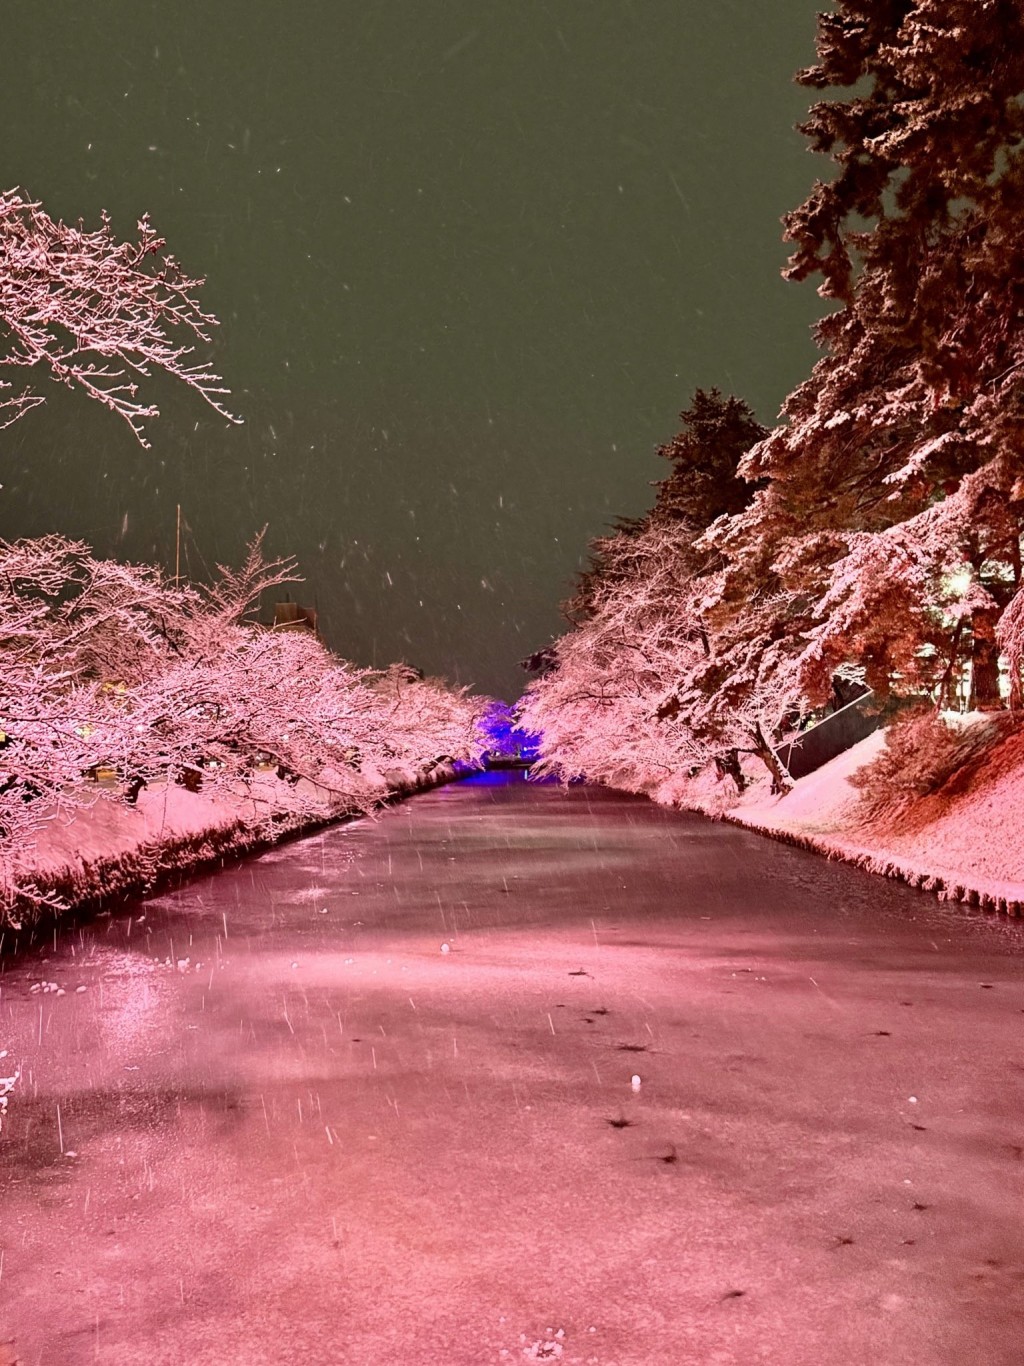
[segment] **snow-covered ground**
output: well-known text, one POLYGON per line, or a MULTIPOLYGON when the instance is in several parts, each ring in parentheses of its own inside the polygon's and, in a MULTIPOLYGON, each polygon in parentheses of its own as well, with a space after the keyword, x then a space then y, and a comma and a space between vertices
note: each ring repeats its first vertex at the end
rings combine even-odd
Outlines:
MULTIPOLYGON (((171 876, 185 874, 273 843, 289 834, 313 828, 351 813, 306 783, 307 792, 300 794, 268 772, 260 775, 246 791, 189 791, 179 785, 157 784, 141 791, 134 807, 100 793, 90 805, 75 807, 67 817, 57 816, 42 825, 20 855, 15 869, 19 882, 30 882, 42 893, 56 894, 68 907, 96 906, 104 897, 144 893, 171 876)), ((455 771, 444 764, 427 773, 407 764, 382 775, 375 772, 364 773, 368 793, 380 800, 450 780, 455 771)))
POLYGON ((769 795, 766 782, 755 784, 733 806, 723 802, 724 783, 705 793, 679 793, 675 800, 737 823, 950 898, 1017 915, 1024 915, 1024 736, 1013 735, 991 751, 965 791, 957 791, 955 780, 933 795, 918 799, 896 819, 870 823, 859 810, 860 793, 848 778, 876 757, 885 742, 884 731, 870 736, 817 771, 798 781, 792 791, 780 798, 769 795))

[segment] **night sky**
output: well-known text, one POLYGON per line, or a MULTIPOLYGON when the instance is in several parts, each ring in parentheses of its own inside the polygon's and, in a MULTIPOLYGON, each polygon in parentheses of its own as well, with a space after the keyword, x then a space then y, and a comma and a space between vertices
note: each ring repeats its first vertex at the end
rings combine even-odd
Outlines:
POLYGON ((45 384, 50 402, 1 435, 0 535, 8 538, 57 531, 89 540, 101 554, 173 564, 176 503, 184 510, 189 571, 235 558, 265 522, 274 553, 294 552, 307 582, 295 596, 318 607, 328 644, 363 664, 399 659, 512 700, 525 680, 516 662, 560 631, 559 605, 593 537, 616 515, 640 513, 665 469, 652 450, 672 435, 695 387, 715 385, 746 398, 767 424, 816 355, 807 329, 821 308, 813 287, 784 284, 780 219, 827 169, 792 128, 808 104, 791 75, 813 59, 814 0, 296 0, 97 0, 89 5, 61 1, 5 7, 0 77, 2 187, 21 186, 57 216, 94 225, 105 207, 124 237, 144 210, 189 271, 208 277, 202 301, 221 318, 212 356, 246 425, 230 428, 187 390, 156 384, 163 415, 148 425, 153 451, 140 450, 126 426, 85 398, 45 384))

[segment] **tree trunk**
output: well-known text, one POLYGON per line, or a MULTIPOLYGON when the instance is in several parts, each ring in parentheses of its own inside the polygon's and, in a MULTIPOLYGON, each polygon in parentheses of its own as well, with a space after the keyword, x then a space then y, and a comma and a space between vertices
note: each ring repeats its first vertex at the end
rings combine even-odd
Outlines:
POLYGON ((201 770, 193 765, 183 765, 178 771, 175 781, 180 786, 193 793, 198 793, 202 787, 203 776, 201 770))
POLYGON ((772 777, 772 785, 771 790, 774 795, 782 795, 791 790, 793 786, 793 780, 765 736, 759 723, 755 730, 755 752, 768 769, 772 777))
POLYGON ((1020 665, 1018 661, 1014 661, 1010 674, 1010 689, 1008 701, 1009 708, 1013 712, 1020 712, 1024 703, 1024 689, 1022 689, 1020 665))
POLYGON ((994 606, 990 608, 977 608, 972 615, 972 658, 970 710, 989 711, 1002 709, 1003 703, 999 688, 999 651, 996 635, 996 628, 999 617, 999 608, 994 606))
POLYGON ((715 764, 719 774, 723 777, 729 776, 733 781, 739 794, 745 792, 747 781, 742 769, 737 748, 732 748, 715 758, 715 764))
POLYGON ((941 712, 948 707, 953 687, 953 680, 959 655, 964 623, 962 616, 956 623, 951 643, 949 660, 940 683, 937 702, 937 711, 941 712))

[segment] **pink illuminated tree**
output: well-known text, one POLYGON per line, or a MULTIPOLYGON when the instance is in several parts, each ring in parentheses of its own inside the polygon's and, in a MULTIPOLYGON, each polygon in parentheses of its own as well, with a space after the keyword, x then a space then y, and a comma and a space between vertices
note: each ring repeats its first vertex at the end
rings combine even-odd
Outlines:
POLYGON ((768 434, 745 401, 714 388, 696 390, 689 406, 679 414, 681 426, 671 441, 657 447, 657 455, 671 463, 670 475, 654 485, 657 491, 654 507, 642 517, 618 520, 610 534, 590 541, 590 559, 562 610, 574 624, 586 618, 594 598, 621 576, 628 578, 633 571, 629 542, 655 524, 684 523, 689 532, 686 555, 690 574, 703 574, 716 566, 716 555, 705 552, 695 554, 690 544, 719 518, 736 514, 749 504, 755 489, 737 472, 749 448, 768 434))
POLYGON ((707 749, 677 707, 670 715, 662 708, 705 655, 705 637, 695 607, 693 585, 677 529, 659 523, 636 533, 607 538, 593 547, 603 568, 602 578, 590 577, 587 615, 553 645, 554 667, 530 685, 520 710, 519 724, 540 736, 540 769, 567 779, 583 777, 641 791, 708 760, 707 749))
POLYGON ((799 699, 787 657, 762 650, 755 659, 744 658, 733 640, 710 632, 702 605, 716 583, 687 523, 652 518, 644 530, 607 539, 597 547, 606 573, 600 582, 591 579, 587 616, 553 645, 553 667, 529 687, 520 709, 520 724, 540 735, 541 768, 567 779, 580 777, 647 792, 712 763, 743 786, 742 754, 752 754, 765 763, 779 789, 789 780, 774 754, 777 733, 799 699))
POLYGON ((383 770, 396 761, 418 768, 431 768, 442 762, 456 760, 472 764, 479 760, 486 743, 477 725, 487 704, 487 699, 472 695, 464 688, 454 688, 441 678, 424 677, 404 664, 394 664, 387 669, 370 674, 367 679, 373 715, 372 731, 375 738, 372 745, 367 741, 367 755, 383 770))
POLYGON ((521 707, 521 724, 540 735, 541 767, 567 778, 580 776, 649 792, 712 763, 741 789, 747 780, 742 756, 753 755, 767 766, 777 790, 790 784, 774 753, 782 723, 800 708, 800 692, 789 649, 766 635, 765 607, 774 610, 774 598, 752 601, 739 629, 729 613, 720 611, 726 588, 726 558, 708 533, 746 509, 757 489, 737 475, 748 449, 768 434, 741 399, 698 389, 675 438, 658 450, 674 467, 668 478, 658 483, 654 508, 643 517, 619 522, 610 534, 591 542, 589 564, 563 609, 572 628, 549 648, 548 670, 529 688, 521 707))
POLYGON ((262 534, 251 544, 241 568, 221 567, 211 585, 179 585, 156 568, 97 560, 85 546, 58 536, 0 544, 0 918, 14 906, 47 900, 19 875, 19 858, 50 820, 72 818, 78 809, 98 800, 136 800, 147 785, 160 781, 227 795, 250 826, 271 829, 369 808, 387 793, 387 772, 400 766, 421 770, 449 758, 474 764, 484 743, 476 725, 482 702, 400 666, 383 672, 360 669, 328 651, 311 633, 270 631, 253 620, 264 593, 296 579, 294 561, 265 557, 262 534), (100 788, 86 776, 101 769, 114 773, 120 785, 100 788))
MULTIPOLYGON (((204 280, 186 274, 144 216, 137 225, 137 241, 118 242, 105 212, 98 228, 90 230, 52 219, 39 202, 26 199, 17 189, 0 193, 0 338, 4 347, 0 367, 41 371, 57 382, 83 391, 125 421, 145 448, 144 420, 159 415, 157 406, 140 398, 140 385, 157 369, 183 382, 228 421, 239 422, 223 404, 227 391, 206 362, 196 359, 195 342, 207 343, 217 318, 202 309, 196 295, 204 280)), ((45 400, 41 393, 0 381, 0 428, 10 425, 45 400)))
POLYGON ((726 559, 708 529, 726 524, 750 504, 757 488, 737 475, 748 449, 768 434, 741 399, 698 389, 674 439, 658 450, 674 467, 668 478, 658 483, 655 505, 644 517, 618 523, 610 535, 592 541, 590 562, 564 609, 573 629, 552 646, 552 669, 531 686, 524 703, 522 724, 541 733, 542 762, 565 777, 581 775, 644 789, 712 761, 742 789, 746 779, 742 755, 754 755, 767 766, 777 789, 790 781, 773 753, 783 721, 801 706, 790 650, 766 633, 766 612, 776 608, 775 597, 748 597, 749 612, 736 616, 720 610, 727 590, 726 559))

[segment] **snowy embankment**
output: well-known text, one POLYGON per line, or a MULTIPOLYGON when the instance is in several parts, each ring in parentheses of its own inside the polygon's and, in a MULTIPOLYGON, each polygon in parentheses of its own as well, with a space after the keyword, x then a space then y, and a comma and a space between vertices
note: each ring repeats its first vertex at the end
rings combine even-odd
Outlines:
POLYGON ((941 896, 1017 916, 1024 915, 1024 735, 1012 735, 993 749, 962 791, 955 778, 933 795, 917 799, 896 818, 871 822, 861 815, 860 791, 849 782, 850 775, 874 760, 884 745, 884 731, 870 736, 799 782, 783 797, 770 797, 766 784, 755 785, 733 805, 723 807, 721 797, 709 793, 706 799, 683 795, 682 803, 777 838, 903 881, 941 896))
MULTIPOLYGON (((178 785, 156 784, 142 791, 134 807, 100 793, 91 804, 42 824, 16 863, 18 882, 31 882, 39 893, 56 895, 68 910, 94 909, 107 898, 142 894, 175 877, 189 875, 233 857, 265 848, 289 836, 364 813, 364 807, 334 801, 311 785, 298 811, 295 790, 267 772, 244 791, 192 792, 178 785)), ((454 779, 456 769, 447 763, 418 768, 406 763, 383 774, 364 773, 366 785, 376 804, 454 779)))

